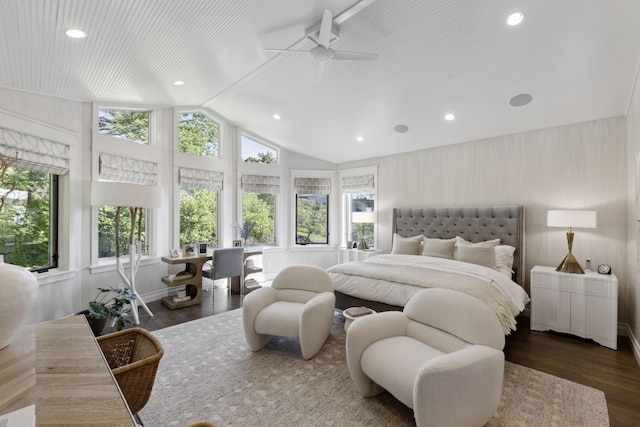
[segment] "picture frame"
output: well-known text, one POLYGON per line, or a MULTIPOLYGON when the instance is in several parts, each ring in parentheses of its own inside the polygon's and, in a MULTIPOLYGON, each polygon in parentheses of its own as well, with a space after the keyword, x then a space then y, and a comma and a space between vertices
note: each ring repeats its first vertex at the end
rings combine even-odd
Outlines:
POLYGON ((179 250, 176 248, 174 248, 170 250, 170 256, 171 258, 175 258, 179 257, 179 250))
POLYGON ((194 244, 188 244, 183 246, 183 255, 184 257, 195 256, 196 254, 196 245, 194 244))
POLYGON ((207 243, 199 243, 199 254, 206 254, 208 249, 208 247, 207 243))
POLYGON ((233 240, 233 247, 242 247, 242 240, 233 240))

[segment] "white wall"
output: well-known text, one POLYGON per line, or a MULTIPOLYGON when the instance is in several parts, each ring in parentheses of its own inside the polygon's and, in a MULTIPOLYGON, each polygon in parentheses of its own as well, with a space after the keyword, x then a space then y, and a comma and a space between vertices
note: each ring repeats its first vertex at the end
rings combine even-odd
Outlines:
POLYGON ((619 297, 627 302, 627 321, 636 359, 640 362, 640 308, 638 301, 640 290, 640 221, 640 211, 638 207, 640 203, 640 189, 638 185, 640 181, 640 162, 636 160, 640 153, 640 74, 637 73, 627 118, 628 139, 627 166, 627 183, 628 187, 627 198, 628 215, 627 219, 628 233, 626 251, 627 249, 627 269, 628 285, 619 297))
MULTIPOLYGON (((586 257, 591 257, 593 266, 607 261, 617 275, 623 290, 627 289, 626 252, 626 121, 623 116, 498 137, 456 145, 340 165, 340 169, 378 164, 378 240, 380 250, 389 251, 391 246, 392 208, 397 207, 525 205, 526 271, 535 265, 557 265, 567 253, 566 230, 546 227, 546 210, 551 209, 585 209, 597 211, 597 228, 592 230, 575 229, 574 254, 583 266, 586 257)), ((621 301, 621 318, 625 312, 625 301, 621 301)))

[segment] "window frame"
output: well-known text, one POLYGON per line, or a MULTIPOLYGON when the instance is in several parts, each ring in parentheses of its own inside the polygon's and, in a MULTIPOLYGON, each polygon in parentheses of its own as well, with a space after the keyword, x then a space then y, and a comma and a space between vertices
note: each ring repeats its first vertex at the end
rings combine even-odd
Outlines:
POLYGON ((342 184, 343 178, 367 175, 373 175, 374 179, 373 198, 374 196, 374 213, 375 217, 373 235, 374 243, 371 248, 379 248, 378 228, 379 218, 378 214, 380 203, 378 196, 378 165, 373 166, 343 170, 339 171, 338 183, 341 203, 340 238, 340 247, 346 247, 346 242, 350 240, 351 232, 351 213, 349 193, 343 191, 342 184))
POLYGON ((289 243, 292 247, 299 248, 317 248, 325 246, 335 246, 338 242, 337 234, 340 221, 338 217, 340 202, 338 199, 339 195, 336 190, 337 180, 336 171, 326 170, 290 170, 290 196, 289 200, 291 200, 290 217, 294 219, 290 222, 289 232, 290 234, 289 243), (327 244, 307 244, 303 245, 297 243, 297 207, 296 209, 297 196, 294 184, 295 178, 327 178, 331 180, 331 190, 327 200, 328 205, 327 218, 327 244))
POLYGON ((281 150, 276 146, 255 135, 245 131, 241 130, 239 134, 238 141, 238 162, 241 164, 254 164, 268 166, 275 166, 281 164, 281 150), (245 137, 253 141, 266 147, 271 150, 275 151, 276 155, 276 163, 271 164, 267 163, 260 163, 246 162, 243 158, 243 149, 242 138, 245 137))
POLYGON ((303 194, 294 193, 295 200, 295 204, 294 209, 295 214, 294 219, 294 235, 293 237, 295 245, 303 246, 312 245, 314 246, 319 245, 329 245, 330 227, 330 208, 331 210, 330 194, 319 195, 303 194), (310 242, 302 243, 298 241, 298 202, 300 197, 308 197, 311 196, 319 196, 326 197, 327 210, 326 217, 326 240, 323 242, 310 242))
POLYGON ((174 109, 173 125, 174 123, 173 141, 174 153, 178 156, 185 156, 189 158, 200 159, 205 159, 209 161, 220 161, 224 159, 228 153, 227 153, 224 135, 226 126, 224 120, 210 111, 206 110, 201 107, 181 107, 174 109), (205 116, 218 125, 218 157, 214 157, 200 156, 187 153, 181 152, 179 146, 179 126, 180 116, 186 113, 199 113, 205 116))

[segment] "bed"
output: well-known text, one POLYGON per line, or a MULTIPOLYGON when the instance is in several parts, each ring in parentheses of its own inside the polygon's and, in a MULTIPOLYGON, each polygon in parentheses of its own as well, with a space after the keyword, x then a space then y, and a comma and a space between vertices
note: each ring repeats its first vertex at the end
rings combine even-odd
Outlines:
POLYGON ((342 309, 355 306, 366 306, 377 311, 401 310, 412 295, 427 287, 444 287, 471 294, 480 299, 497 313, 506 335, 515 329, 515 318, 523 309, 530 299, 524 290, 524 210, 522 206, 497 206, 489 207, 397 208, 393 210, 393 228, 394 238, 392 254, 376 255, 365 260, 336 265, 327 269, 334 283, 337 308, 342 309), (510 247, 509 265, 505 267, 503 259, 497 263, 501 267, 480 265, 474 255, 490 253, 484 247, 498 248, 491 254, 501 253, 510 247), (434 247, 451 247, 451 242, 455 242, 451 257, 426 249, 434 247), (420 248, 416 254, 412 253, 416 241, 420 241, 420 248), (404 244, 412 250, 404 252, 404 244))

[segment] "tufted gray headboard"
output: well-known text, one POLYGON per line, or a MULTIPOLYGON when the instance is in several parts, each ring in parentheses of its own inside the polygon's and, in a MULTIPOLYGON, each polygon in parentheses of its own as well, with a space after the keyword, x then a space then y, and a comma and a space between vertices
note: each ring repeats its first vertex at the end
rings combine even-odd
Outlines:
POLYGON ((418 235, 423 235, 430 238, 441 238, 446 239, 459 236, 473 243, 499 238, 502 244, 510 245, 516 248, 514 255, 514 281, 524 287, 525 283, 524 252, 524 206, 500 206, 496 207, 406 208, 393 208, 393 231, 402 237, 410 237, 418 235))

